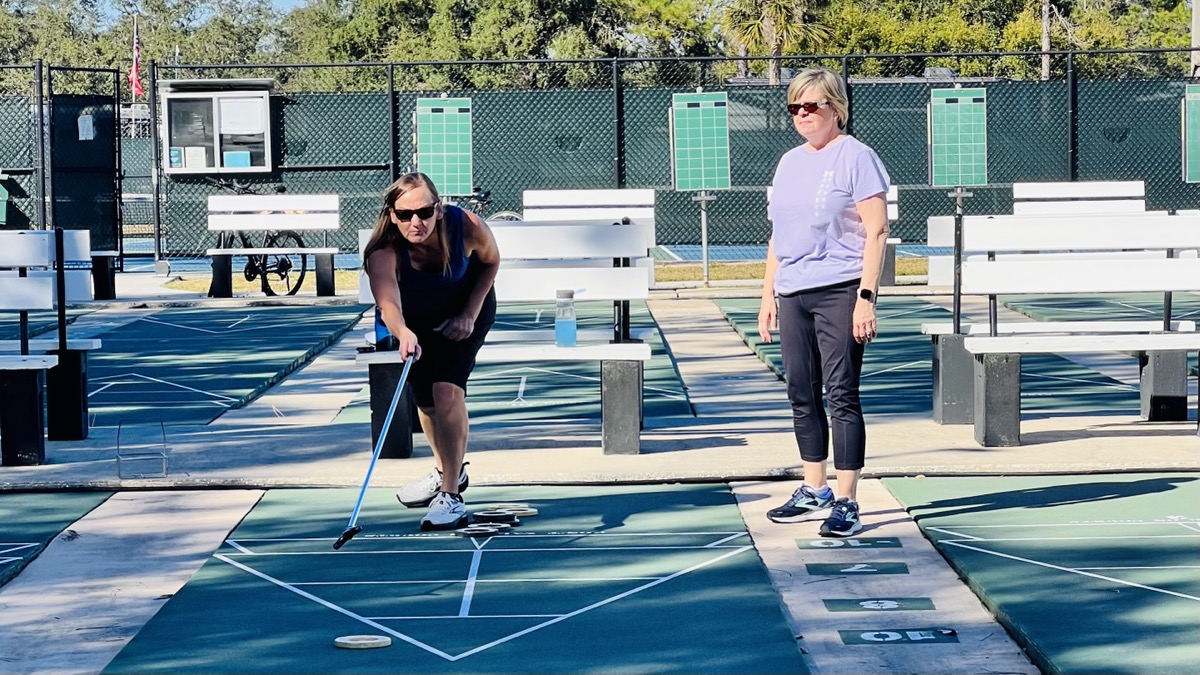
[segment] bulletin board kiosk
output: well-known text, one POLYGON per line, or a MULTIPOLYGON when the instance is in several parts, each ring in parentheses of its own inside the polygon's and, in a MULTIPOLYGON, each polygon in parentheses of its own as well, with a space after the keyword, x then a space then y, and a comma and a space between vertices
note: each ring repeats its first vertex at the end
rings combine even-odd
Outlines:
POLYGON ((196 80, 164 80, 159 82, 160 116, 163 126, 162 165, 165 174, 267 173, 273 169, 272 157, 270 99, 275 83, 271 78, 196 80))

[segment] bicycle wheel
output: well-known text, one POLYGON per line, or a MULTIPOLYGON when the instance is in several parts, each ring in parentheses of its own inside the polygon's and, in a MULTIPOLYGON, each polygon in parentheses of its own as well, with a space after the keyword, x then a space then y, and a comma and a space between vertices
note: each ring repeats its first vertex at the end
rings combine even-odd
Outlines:
POLYGON ((500 211, 487 216, 485 220, 504 221, 522 221, 523 217, 521 214, 509 211, 500 211))
MULTIPOLYGON (((307 257, 304 253, 292 254, 265 254, 261 268, 262 291, 267 295, 295 295, 301 287, 307 270, 307 257), (298 265, 292 261, 298 258, 298 265)), ((282 248, 286 249, 303 248, 304 244, 299 235, 293 232, 285 231, 266 237, 266 248, 282 248)))

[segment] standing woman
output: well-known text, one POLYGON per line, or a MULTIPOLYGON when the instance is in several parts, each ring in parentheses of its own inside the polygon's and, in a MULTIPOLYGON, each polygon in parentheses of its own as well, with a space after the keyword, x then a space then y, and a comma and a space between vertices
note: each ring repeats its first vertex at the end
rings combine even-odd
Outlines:
POLYGON ((865 459, 865 428, 860 399, 860 380, 865 345, 877 335, 875 306, 887 234, 886 196, 890 179, 875 151, 844 132, 849 112, 845 85, 838 73, 816 67, 800 72, 787 89, 787 108, 796 130, 807 142, 783 155, 775 171, 769 213, 774 228, 769 246, 757 329, 763 341, 770 342, 772 329, 778 329, 795 434, 803 464, 804 483, 785 504, 767 512, 772 522, 797 522, 828 511, 820 530, 821 536, 850 536, 861 530, 856 488, 865 459), (836 476, 836 495, 827 482, 827 464, 831 434, 836 476), (829 414, 822 402, 823 389, 829 414))
POLYGON ((474 367, 476 355, 495 319, 496 303, 493 285, 501 260, 492 232, 480 218, 457 207, 442 205, 435 184, 423 173, 409 173, 391 184, 384 193, 384 203, 364 254, 364 265, 381 319, 398 342, 401 358, 416 358, 407 377, 417 403, 420 421, 437 463, 433 472, 398 490, 397 497, 407 507, 431 506, 421 523, 421 530, 453 529, 467 523, 466 507, 461 494, 469 484, 464 460, 468 433, 468 417, 465 402, 467 380, 474 367))

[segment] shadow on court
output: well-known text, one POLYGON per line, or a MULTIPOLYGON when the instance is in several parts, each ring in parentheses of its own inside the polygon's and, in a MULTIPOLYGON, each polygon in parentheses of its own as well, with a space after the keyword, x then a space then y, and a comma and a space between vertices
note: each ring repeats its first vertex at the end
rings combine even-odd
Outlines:
POLYGON ((511 534, 478 540, 447 533, 421 533, 417 525, 425 509, 403 509, 388 490, 370 490, 359 521, 365 531, 335 554, 331 547, 357 494, 352 490, 275 490, 268 492, 200 571, 168 602, 106 668, 105 672, 390 673, 806 673, 805 666, 727 486, 475 487, 466 493, 472 511, 492 502, 520 501, 540 510, 537 516, 524 518, 511 534), (335 649, 336 636, 382 634, 393 639, 390 647, 367 650, 335 649))
POLYGON ((884 479, 884 483, 906 508, 929 538, 1044 673, 1194 673, 1200 662, 1195 639, 1200 630, 1200 579, 1196 555, 1200 541, 1200 473, 962 478, 884 479))
POLYGON ((132 419, 144 424, 161 420, 167 424, 207 424, 228 409, 241 407, 308 362, 358 322, 366 307, 359 305, 334 306, 278 306, 211 308, 169 308, 101 334, 103 349, 89 356, 89 402, 93 427, 112 426, 132 419))

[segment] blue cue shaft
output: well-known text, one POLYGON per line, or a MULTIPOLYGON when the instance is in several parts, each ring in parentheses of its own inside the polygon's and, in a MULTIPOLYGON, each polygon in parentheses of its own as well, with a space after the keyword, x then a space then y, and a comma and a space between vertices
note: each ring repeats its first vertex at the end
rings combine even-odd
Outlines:
POLYGON ((391 425, 392 420, 397 407, 412 364, 415 359, 411 357, 406 361, 378 439, 357 501, 346 529, 354 528, 360 512, 374 467, 380 455, 391 425))

